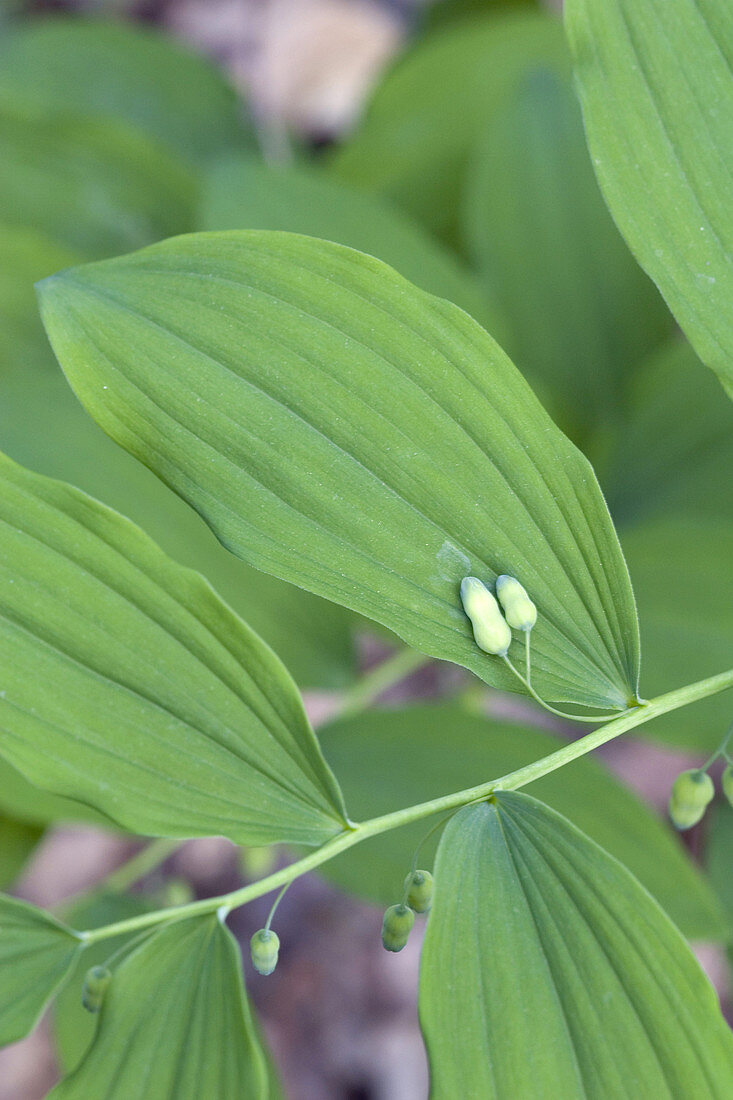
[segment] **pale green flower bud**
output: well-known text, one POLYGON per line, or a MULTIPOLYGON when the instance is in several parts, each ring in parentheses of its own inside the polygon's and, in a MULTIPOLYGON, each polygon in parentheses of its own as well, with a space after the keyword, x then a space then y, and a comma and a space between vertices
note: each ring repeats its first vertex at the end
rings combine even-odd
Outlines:
POLYGON ((537 617, 537 610, 523 586, 514 578, 508 575, 502 575, 497 578, 496 585, 496 592, 507 622, 512 629, 524 631, 530 631, 536 623, 537 617))
POLYGON ((704 815, 706 809, 714 795, 714 785, 707 773, 696 769, 692 769, 683 772, 674 780, 669 802, 669 815, 676 828, 682 830, 689 828, 698 823, 704 815))
POLYGON ((417 913, 424 913, 429 911, 432 905, 433 889, 433 876, 429 871, 417 869, 406 876, 404 887, 407 892, 407 905, 417 913))
POLYGON ((384 915, 382 927, 382 942, 385 949, 394 952, 398 952, 403 949, 407 942, 414 923, 415 915, 411 908, 403 904, 398 904, 388 908, 384 915))
POLYGON ((475 641, 482 650, 493 655, 506 656, 511 642, 511 632, 494 596, 478 578, 466 576, 461 583, 460 594, 464 609, 472 624, 475 641))
POLYGON ((725 796, 729 803, 733 806, 733 765, 728 765, 723 772, 721 780, 722 789, 725 796))
POLYGON ((83 1008, 92 1013, 96 1013, 100 1010, 106 990, 110 983, 112 976, 110 970, 104 966, 93 966, 86 972, 81 997, 83 1008))
POLYGON ((263 928, 254 933, 250 940, 251 958, 254 969, 260 974, 264 976, 270 975, 277 966, 280 942, 277 934, 270 929, 263 928))

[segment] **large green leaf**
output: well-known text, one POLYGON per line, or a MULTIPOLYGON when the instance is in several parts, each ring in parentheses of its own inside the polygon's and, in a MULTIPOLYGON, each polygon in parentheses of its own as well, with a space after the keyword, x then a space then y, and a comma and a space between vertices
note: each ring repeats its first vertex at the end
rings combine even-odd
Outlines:
POLYGON ((119 827, 103 814, 82 803, 54 795, 33 785, 0 755, 0 811, 27 825, 38 826, 56 822, 84 822, 96 825, 109 830, 119 831, 119 827))
POLYGON ((308 165, 270 166, 254 158, 232 157, 215 165, 206 177, 198 227, 207 230, 244 229, 269 229, 290 231, 333 241, 370 254, 388 263, 415 284, 462 307, 495 335, 499 324, 489 299, 472 275, 447 248, 432 239, 417 225, 386 201, 348 186, 322 171, 308 165))
MULTIPOLYGON (((354 666, 351 617, 345 610, 248 567, 223 549, 197 516, 151 474, 110 441, 78 403, 55 362, 38 314, 33 282, 78 259, 34 230, 4 226, 0 227, 0 449, 24 465, 45 474, 71 482, 134 520, 182 564, 193 567, 215 582, 217 590, 276 651, 298 683, 308 687, 341 688, 353 678, 354 666)), ((0 782, 0 807, 4 799, 0 782)))
POLYGON ((238 843, 265 843, 289 838, 316 845, 340 830, 343 820, 339 792, 322 758, 294 684, 275 655, 217 596, 201 576, 175 564, 136 526, 73 488, 30 473, 4 458, 0 462, 0 642, 0 752, 30 780, 58 794, 95 806, 131 830, 151 835, 190 836, 223 834, 238 843))
POLYGON ((452 1100, 457 1096, 504 1097, 622 1098, 627 1096, 728 1098, 733 1088, 733 1040, 712 988, 676 928, 627 870, 556 812, 523 794, 499 793, 494 802, 465 808, 448 824, 437 856, 435 898, 423 950, 420 984, 420 1017, 429 1052, 434 1100, 452 1100))
POLYGON ((490 683, 516 690, 517 682, 503 664, 477 649, 459 602, 460 580, 470 572, 489 580, 506 571, 520 577, 540 609, 532 644, 537 685, 549 697, 599 707, 624 707, 634 699, 638 668, 638 640, 634 605, 623 557, 589 463, 554 426, 499 346, 461 309, 416 289, 381 262, 341 246, 285 233, 233 232, 179 238, 117 260, 71 270, 39 284, 43 318, 57 354, 75 391, 101 426, 170 484, 204 516, 224 544, 251 563, 377 620, 423 652, 463 664, 490 683))
POLYGON ((182 232, 191 227, 196 193, 195 177, 184 163, 157 146, 139 132, 120 123, 69 116, 55 118, 9 111, 0 106, 0 220, 16 226, 30 226, 73 250, 95 257, 137 247, 171 233, 182 232))
POLYGON ((395 67, 378 86, 365 118, 355 133, 330 159, 330 167, 340 178, 359 186, 387 195, 437 233, 451 241, 456 235, 459 199, 469 154, 485 125, 487 117, 533 61, 560 73, 569 71, 570 59, 558 19, 529 10, 465 20, 418 43, 395 67))
POLYGON ((730 309, 733 286, 733 7, 725 0, 567 0, 566 15, 591 153, 609 208, 639 261, 660 288, 674 314, 701 359, 716 371, 733 396, 733 322, 730 309))
MULTIPOLYGON (((450 704, 438 706, 413 706, 402 711, 381 710, 337 720, 319 729, 319 740, 343 790, 351 814, 359 821, 387 813, 401 806, 415 804, 504 775, 553 752, 564 742, 541 731, 479 717, 450 704)), ((726 921, 708 884, 693 865, 672 829, 599 764, 585 757, 535 782, 532 788, 539 798, 564 813, 580 828, 630 869, 689 938, 720 939, 727 935, 726 921)), ((322 866, 321 873, 348 891, 384 906, 396 901, 413 852, 433 823, 420 822, 365 842, 322 866)), ((421 848, 420 865, 431 867, 437 839, 433 838, 421 848)))
POLYGON ((172 923, 151 937, 113 969, 113 978, 106 992, 94 1041, 79 1067, 49 1094, 53 1100, 90 1100, 91 1096, 113 1100, 129 1100, 133 1097, 173 1097, 177 1100, 239 1100, 265 1100, 268 1094, 266 1065, 257 1040, 242 981, 241 960, 235 940, 215 916, 172 923))
POLYGON ((81 940, 73 931, 32 905, 6 896, 0 896, 0 969, 2 973, 0 984, 0 1046, 16 1041, 30 1032, 38 1021, 47 1003, 71 971, 82 948, 81 940))
POLYGON ((557 75, 529 61, 522 80, 491 116, 475 152, 464 191, 463 226, 465 243, 493 299, 498 302, 512 330, 506 349, 525 375, 559 399, 563 423, 568 424, 576 439, 584 439, 593 424, 606 423, 618 411, 622 378, 656 347, 674 323, 654 286, 636 263, 610 217, 593 174, 584 137, 581 114, 568 76, 557 75))
MULTIPOLYGON (((730 668, 733 644, 733 523, 730 518, 715 520, 679 513, 643 523, 623 532, 623 544, 632 573, 642 629, 645 676, 644 686, 650 697, 730 668)), ((731 697, 729 692, 655 719, 637 732, 708 754, 717 747, 731 718, 731 697)))
POLYGON ((0 105, 33 110, 51 118, 69 114, 85 115, 106 122, 130 124, 192 163, 249 139, 241 123, 241 110, 234 91, 208 61, 189 52, 183 45, 141 25, 59 17, 19 23, 0 43, 0 105))
POLYGON ((640 521, 655 513, 675 511, 710 517, 733 517, 733 408, 723 397, 719 383, 700 363, 690 346, 685 341, 675 340, 663 348, 639 369, 631 385, 627 403, 606 462, 601 481, 614 520, 620 524, 640 521))

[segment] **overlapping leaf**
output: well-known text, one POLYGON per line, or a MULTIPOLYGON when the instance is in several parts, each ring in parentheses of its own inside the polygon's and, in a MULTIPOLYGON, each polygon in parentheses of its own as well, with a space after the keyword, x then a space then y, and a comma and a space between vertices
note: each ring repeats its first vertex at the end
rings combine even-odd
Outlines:
POLYGON ((613 527, 589 464, 550 421, 520 375, 493 340, 460 309, 419 291, 380 262, 346 248, 287 233, 233 232, 174 239, 128 257, 66 272, 40 284, 42 313, 55 350, 78 396, 106 431, 168 482, 204 516, 223 543, 251 563, 388 625, 418 650, 466 665, 488 682, 515 689, 517 682, 502 664, 477 649, 459 603, 459 581, 471 572, 489 581, 504 571, 519 577, 539 606, 540 620, 533 634, 537 686, 550 697, 598 707, 625 707, 636 693, 638 642, 633 597, 613 527))
POLYGON ((289 839, 316 844, 339 831, 342 823, 340 796, 311 731, 294 684, 272 651, 222 603, 202 577, 174 564, 132 523, 68 486, 31 474, 3 457, 0 470, 0 752, 30 780, 56 793, 93 805, 129 829, 153 835, 188 836, 222 834, 241 844, 289 839))
POLYGON ((0 968, 2 975, 0 986, 0 1046, 19 1040, 34 1028, 45 1006, 72 969, 82 949, 81 940, 73 931, 36 907, 10 897, 0 896, 0 968))
POLYGON ((729 392, 733 395, 733 322, 730 309, 733 285, 733 8, 723 0, 567 0, 566 17, 594 165, 611 212, 642 266, 659 286, 674 315, 702 360, 717 372, 729 392))
POLYGON ((257 1040, 242 981, 240 955, 234 938, 215 916, 172 923, 150 938, 114 968, 112 980, 106 992, 94 1041, 78 1068, 49 1094, 53 1100, 88 1100, 92 1096, 115 1100, 128 1100, 132 1097, 174 1097, 178 1100, 200 1100, 204 1098, 267 1100, 267 1068, 257 1040))
POLYGON ((437 855, 435 899, 423 951, 420 984, 420 1017, 429 1052, 434 1100, 448 1100, 461 1095, 492 1097, 546 1096, 570 1098, 640 1096, 703 1096, 725 1100, 733 1087, 733 1037, 721 1013, 716 994, 675 927, 628 871, 558 814, 527 796, 500 792, 494 803, 465 808, 448 824, 437 855))
POLYGON ((5 888, 13 883, 43 835, 43 828, 22 820, 17 820, 0 812, 0 888, 5 888))
MULTIPOLYGON (((319 740, 343 790, 349 810, 356 820, 364 820, 505 775, 556 750, 563 742, 541 731, 472 715, 454 704, 435 706, 413 706, 403 710, 381 710, 337 720, 319 729, 319 740)), ((688 937, 707 940, 726 938, 726 921, 707 882, 693 865, 672 829, 599 764, 586 757, 538 780, 531 790, 551 807, 562 811, 573 823, 628 867, 688 937)), ((424 821, 366 841, 321 867, 321 873, 346 890, 382 906, 395 903, 413 852, 427 832, 424 821)), ((438 834, 420 848, 420 865, 431 868, 438 834)))

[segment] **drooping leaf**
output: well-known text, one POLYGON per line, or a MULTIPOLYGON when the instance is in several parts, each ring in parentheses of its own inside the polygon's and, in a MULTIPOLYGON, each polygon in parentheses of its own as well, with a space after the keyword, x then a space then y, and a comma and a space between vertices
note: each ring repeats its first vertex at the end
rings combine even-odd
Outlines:
POLYGON ((339 792, 322 758, 294 684, 275 655, 217 596, 201 576, 175 564, 132 523, 69 486, 29 473, 3 457, 0 468, 0 753, 30 780, 50 790, 96 807, 124 826, 141 834, 178 836, 225 835, 238 843, 266 843, 289 838, 316 845, 341 829, 343 819, 339 792))
POLYGON ((424 290, 455 302, 495 335, 500 325, 488 294, 483 292, 473 276, 448 249, 435 241, 407 216, 396 209, 387 201, 355 189, 310 165, 272 167, 254 158, 239 157, 226 159, 212 167, 205 180, 198 227, 205 230, 248 229, 268 229, 295 232, 336 242, 380 258, 424 290))
POLYGON ((11 111, 0 107, 0 221, 17 226, 32 227, 67 247, 92 257, 120 252, 191 228, 196 190, 195 176, 184 163, 125 124, 73 116, 55 118, 11 111))
POLYGON ((43 828, 5 815, 0 812, 0 888, 5 888, 13 883, 43 835, 43 828))
POLYGON ((493 13, 482 18, 468 19, 429 36, 405 56, 378 86, 363 121, 356 131, 330 159, 330 170, 349 183, 386 195, 444 239, 452 241, 457 237, 457 212, 468 156, 489 115, 533 61, 559 73, 569 72, 570 59, 559 21, 545 13, 522 11, 493 13))
POLYGON ((257 1040, 242 981, 241 960, 235 940, 215 915, 171 923, 148 939, 115 967, 105 996, 94 1041, 77 1069, 49 1094, 52 1100, 86 1100, 93 1096, 111 1100, 128 1100, 132 1097, 174 1097, 178 1100, 200 1100, 205 1097, 233 1100, 239 1097, 266 1100, 268 1091, 265 1061, 257 1040))
POLYGON ((19 1040, 33 1029, 50 999, 71 971, 82 948, 82 941, 72 930, 35 906, 6 896, 0 896, 0 968, 2 975, 0 986, 0 1046, 19 1040))
POLYGON ((530 60, 521 80, 488 120, 475 152, 464 190, 463 227, 465 245, 493 298, 498 302, 512 332, 505 348, 528 379, 551 392, 575 438, 583 440, 594 423, 607 423, 618 410, 622 380, 671 330, 673 321, 657 290, 637 264, 612 221, 596 183, 585 142, 581 114, 569 78, 539 67, 530 60))
MULTIPOLYGON (((404 710, 380 710, 334 721, 319 729, 319 740, 342 788, 352 817, 364 820, 505 775, 558 749, 563 741, 536 729, 491 720, 469 713, 453 703, 439 706, 412 706, 404 710)), ((689 938, 718 940, 727 934, 725 919, 708 884, 692 864, 675 834, 642 801, 595 761, 585 757, 533 783, 532 792, 558 810, 630 869, 689 938)), ((323 865, 319 871, 341 888, 383 906, 396 902, 413 852, 434 822, 420 822, 371 839, 323 865)), ((438 833, 420 849, 420 866, 432 868, 438 833)))
MULTIPOLYGON (((677 513, 644 522, 622 532, 623 547, 628 558, 639 608, 644 658, 644 688, 650 698, 680 685, 730 669, 733 650, 733 522, 728 518, 718 520, 677 513)), ((718 745, 731 719, 731 695, 724 693, 660 717, 638 729, 638 733, 705 753, 711 753, 718 745)))
POLYGON ((703 367, 686 341, 675 341, 667 345, 642 366, 635 376, 601 480, 613 519, 619 524, 638 523, 659 512, 683 512, 688 515, 733 518, 733 409, 723 397, 718 381, 703 367))
POLYGON ((733 322, 729 305, 733 294, 733 42, 733 8, 723 0, 567 0, 566 19, 594 165, 611 212, 637 258, 662 291, 674 315, 701 359, 717 372, 728 392, 733 395, 733 322))
POLYGON ((381 622, 417 649, 467 666, 489 683, 516 690, 518 682, 504 665, 476 647, 458 598, 461 579, 469 573, 490 581, 504 571, 519 577, 541 610, 532 643, 537 686, 548 697, 599 707, 624 707, 634 698, 639 664, 635 609, 624 561, 590 465, 550 421, 524 381, 495 342, 460 309, 416 289, 384 264, 341 246, 285 233, 233 232, 179 238, 117 260, 75 269, 40 283, 42 314, 57 356, 80 399, 105 430, 170 484, 202 514, 223 543, 247 561, 381 622))
MULTIPOLYGON (((94 966, 102 966, 115 953, 135 939, 136 933, 132 932, 96 942, 88 946, 77 960, 73 971, 56 998, 53 1007, 53 1033, 55 1046, 63 1071, 68 1073, 78 1065, 94 1038, 99 1016, 83 1008, 82 997, 84 978, 88 969, 94 966)), ((150 901, 140 894, 103 894, 84 899, 65 913, 66 918, 76 927, 88 930, 134 917, 151 910, 150 901)))
POLYGON ((105 122, 129 124, 191 163, 218 152, 253 141, 243 123, 242 110, 233 89, 209 61, 188 51, 182 44, 148 27, 96 19, 55 17, 19 22, 0 42, 0 105, 35 111, 49 118, 70 114, 84 115, 105 122))
POLYGON ((0 449, 25 466, 76 485, 134 520, 180 563, 201 571, 239 614, 274 648, 300 686, 340 688, 353 679, 354 661, 351 617, 344 609, 252 569, 222 549, 198 517, 140 465, 109 440, 78 403, 55 362, 39 317, 32 283, 78 259, 34 230, 4 226, 0 227, 0 449))
POLYGON ((465 1095, 491 1097, 538 1096, 573 1098, 639 1096, 707 1096, 725 1100, 733 1087, 733 1038, 723 1018, 714 991, 673 924, 627 870, 561 816, 525 794, 498 793, 495 803, 464 808, 448 824, 437 855, 435 897, 424 943, 420 983, 420 1018, 429 1053, 433 1096, 439 1100, 465 1095))

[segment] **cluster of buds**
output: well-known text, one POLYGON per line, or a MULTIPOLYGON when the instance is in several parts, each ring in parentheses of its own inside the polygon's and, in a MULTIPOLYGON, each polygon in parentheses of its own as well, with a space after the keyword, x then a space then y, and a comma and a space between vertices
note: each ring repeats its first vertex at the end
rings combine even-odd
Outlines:
POLYGON ((471 622, 475 641, 484 652, 506 658, 512 639, 512 629, 527 633, 533 629, 537 619, 537 611, 522 585, 513 577, 501 574, 496 581, 496 597, 477 577, 465 577, 461 583, 460 594, 464 609, 471 622))
POLYGON ((384 914, 382 926, 382 942, 385 949, 392 952, 399 952, 405 947, 414 923, 416 913, 425 914, 431 909, 433 894, 433 877, 429 871, 417 869, 410 872, 404 881, 404 897, 401 903, 390 906, 384 914))
MULTIPOLYGON (((672 787, 669 802, 669 815, 677 830, 686 830, 697 824, 701 820, 714 796, 715 790, 713 781, 705 769, 689 769, 677 776, 672 787)), ((728 763, 722 775, 721 784, 723 792, 729 803, 733 806, 733 766, 728 763)))

